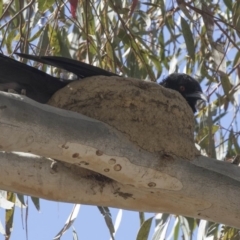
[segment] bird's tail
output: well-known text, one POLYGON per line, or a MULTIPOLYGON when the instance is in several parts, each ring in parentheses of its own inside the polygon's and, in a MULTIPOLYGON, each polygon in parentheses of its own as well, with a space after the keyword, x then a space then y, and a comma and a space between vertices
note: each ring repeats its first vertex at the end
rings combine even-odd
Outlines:
POLYGON ((49 75, 35 68, 15 60, 0 53, 0 91, 7 91, 10 89, 17 93, 21 94, 23 92, 30 98, 41 103, 46 103, 55 92, 67 85, 70 81, 64 81, 64 82, 59 79, 49 75))
POLYGON ((107 71, 98 67, 93 66, 76 60, 63 57, 53 56, 37 56, 19 53, 15 53, 21 57, 39 62, 53 66, 64 69, 75 74, 76 75, 80 78, 103 75, 104 76, 118 76, 117 74, 107 71))

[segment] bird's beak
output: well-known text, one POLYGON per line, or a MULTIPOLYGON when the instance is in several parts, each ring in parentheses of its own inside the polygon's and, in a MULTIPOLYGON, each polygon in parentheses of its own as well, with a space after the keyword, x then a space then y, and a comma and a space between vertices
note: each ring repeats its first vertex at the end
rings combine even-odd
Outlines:
POLYGON ((194 98, 205 101, 207 102, 208 100, 206 95, 201 92, 195 92, 193 93, 184 95, 187 97, 194 98))

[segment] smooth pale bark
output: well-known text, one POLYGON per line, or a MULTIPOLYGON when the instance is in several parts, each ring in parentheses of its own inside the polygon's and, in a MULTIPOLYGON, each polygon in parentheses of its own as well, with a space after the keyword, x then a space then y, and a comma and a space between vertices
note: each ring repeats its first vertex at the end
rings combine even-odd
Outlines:
POLYGON ((13 154, 1 153, 0 158, 0 188, 11 191, 22 193, 52 200, 89 204, 115 207, 140 211, 165 212, 179 214, 223 223, 240 228, 240 208, 238 199, 240 198, 240 174, 237 167, 230 164, 213 160, 198 156, 192 161, 186 160, 159 152, 147 152, 128 140, 125 136, 106 124, 79 114, 36 103, 24 97, 0 92, 0 143, 2 151, 14 151, 29 152, 46 157, 54 158, 65 162, 86 168, 105 175, 109 180, 98 181, 83 174, 72 171, 61 163, 56 163, 58 167, 51 167, 51 163, 48 159, 31 157, 20 157, 13 154))

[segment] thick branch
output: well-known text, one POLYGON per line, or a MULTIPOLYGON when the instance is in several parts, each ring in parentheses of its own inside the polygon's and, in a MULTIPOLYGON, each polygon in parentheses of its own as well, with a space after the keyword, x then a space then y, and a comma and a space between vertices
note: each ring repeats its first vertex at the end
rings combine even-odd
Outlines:
MULTIPOLYGON (((86 178, 86 172, 74 173, 60 164, 57 172, 50 167, 49 161, 44 159, 15 158, 7 154, 1 154, 0 183, 0 188, 54 200, 116 207, 142 211, 166 212, 185 215, 224 223, 231 226, 240 227, 238 218, 240 210, 238 202, 240 191, 240 183, 234 179, 240 180, 238 168, 229 164, 213 161, 203 157, 197 158, 193 161, 183 160, 175 154, 162 151, 151 152, 144 150, 136 144, 130 141, 126 134, 121 133, 108 125, 101 122, 76 113, 36 103, 24 97, 0 92, 0 143, 2 151, 16 151, 29 152, 43 156, 53 158, 95 171, 95 175, 88 172, 86 178), (109 177, 98 178, 97 172, 109 177), (99 199, 96 195, 103 195, 99 199), (233 170, 231 175, 228 169, 233 170)), ((179 146, 184 145, 183 139, 179 146)))
POLYGON ((29 157, 24 157, 9 153, 0 153, 0 160, 1 164, 0 173, 0 188, 11 191, 56 201, 61 201, 86 204, 107 206, 139 211, 154 212, 164 212, 171 213, 209 220, 222 223, 239 228, 240 226, 239 216, 240 210, 239 202, 240 194, 240 185, 235 181, 210 171, 199 168, 186 161, 171 162, 170 166, 164 168, 164 171, 172 174, 182 182, 183 186, 181 190, 175 191, 170 191, 162 189, 154 189, 150 192, 143 189, 139 189, 128 185, 123 185, 111 180, 102 182, 98 179, 89 177, 86 173, 69 168, 60 163, 56 163, 58 166, 52 166, 51 161, 43 158, 29 157))
MULTIPOLYGON (((60 160, 95 171, 124 184, 129 184, 138 187, 148 188, 149 185, 159 188, 176 190, 181 188, 182 184, 178 180, 163 172, 159 172, 148 167, 159 165, 159 154, 145 151, 129 141, 125 136, 106 124, 73 112, 67 111, 36 103, 25 97, 20 97, 14 94, 8 94, 0 92, 1 113, 0 126, 0 143, 2 151, 16 151, 33 153, 42 156, 60 160), (153 177, 159 181, 152 181, 153 177), (166 179, 162 182, 160 179, 166 179), (135 168, 138 164, 138 169, 135 168)), ((168 157, 164 155, 164 156, 168 161, 168 157)))

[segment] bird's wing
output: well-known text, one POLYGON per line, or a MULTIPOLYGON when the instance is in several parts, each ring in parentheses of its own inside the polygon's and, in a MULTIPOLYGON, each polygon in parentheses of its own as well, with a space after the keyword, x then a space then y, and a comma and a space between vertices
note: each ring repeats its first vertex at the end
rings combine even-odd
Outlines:
POLYGON ((51 56, 36 56, 25 54, 20 53, 16 53, 17 55, 21 57, 39 62, 53 66, 64 69, 75 74, 80 78, 102 75, 107 76, 118 76, 118 75, 100 68, 75 60, 63 57, 51 56))
POLYGON ((68 81, 63 82, 59 80, 59 79, 47 74, 44 72, 20 62, 15 60, 0 53, 0 67, 1 65, 0 74, 0 91, 8 91, 8 89, 14 90, 18 93, 21 93, 21 90, 25 90, 28 97, 32 99, 41 103, 46 103, 53 94, 58 90, 62 88, 70 82, 68 81))

